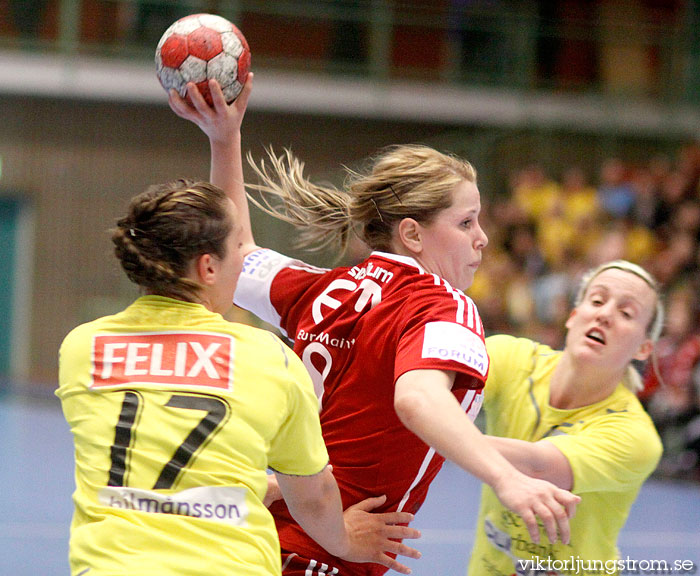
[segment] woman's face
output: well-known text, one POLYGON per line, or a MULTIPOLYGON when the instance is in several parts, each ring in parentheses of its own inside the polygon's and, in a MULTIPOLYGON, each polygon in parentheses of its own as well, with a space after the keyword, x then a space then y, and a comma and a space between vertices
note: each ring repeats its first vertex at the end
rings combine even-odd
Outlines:
POLYGON ((593 278, 587 289, 582 302, 573 310, 566 324, 568 331, 566 339, 566 348, 576 357, 583 360, 598 363, 612 369, 624 370, 632 359, 645 360, 652 350, 652 342, 647 335, 647 330, 656 308, 656 293, 645 281, 633 273, 618 269, 607 269, 593 278))
POLYGON ((454 188, 452 195, 452 204, 437 214, 429 224, 417 224, 420 235, 421 251, 415 258, 427 271, 439 275, 456 288, 465 290, 472 284, 476 270, 481 262, 483 248, 488 244, 488 239, 481 227, 478 220, 481 208, 479 191, 475 183, 464 180, 454 188))

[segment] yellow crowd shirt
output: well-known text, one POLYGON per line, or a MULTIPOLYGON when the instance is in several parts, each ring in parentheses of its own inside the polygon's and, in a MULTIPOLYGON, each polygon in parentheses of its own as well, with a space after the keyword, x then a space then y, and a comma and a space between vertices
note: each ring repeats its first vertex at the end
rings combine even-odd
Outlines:
POLYGON ((469 566, 468 576, 488 576, 580 574, 609 574, 620 568, 617 539, 642 484, 657 465, 662 449, 659 437, 651 420, 633 393, 620 384, 612 395, 600 402, 572 410, 556 409, 549 405, 550 378, 562 353, 527 339, 500 335, 487 338, 487 349, 492 363, 485 390, 484 410, 488 434, 530 441, 546 440, 556 445, 569 461, 574 475, 573 492, 581 496, 575 517, 571 521, 571 541, 569 545, 550 542, 541 527, 540 543, 533 543, 521 518, 504 508, 488 485, 483 487, 476 539, 469 566))
POLYGON ((74 438, 76 486, 69 552, 72 576, 141 575, 277 575, 281 572, 279 542, 272 517, 262 503, 267 488, 266 468, 293 475, 312 475, 321 471, 329 461, 320 430, 317 402, 309 376, 297 356, 270 332, 230 322, 200 305, 156 296, 143 296, 122 312, 77 327, 65 338, 60 351, 58 395, 74 438))

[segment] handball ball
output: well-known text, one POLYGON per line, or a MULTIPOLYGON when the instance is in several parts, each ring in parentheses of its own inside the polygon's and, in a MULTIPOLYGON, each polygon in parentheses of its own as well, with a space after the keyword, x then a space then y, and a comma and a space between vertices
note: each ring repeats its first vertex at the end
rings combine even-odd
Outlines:
POLYGON ((241 91, 249 72, 251 56, 247 41, 238 28, 223 17, 210 14, 194 14, 179 19, 164 32, 157 46, 155 55, 156 71, 160 82, 166 91, 174 89, 189 102, 186 85, 189 81, 195 83, 207 102, 211 106, 212 100, 208 85, 208 79, 216 79, 222 88, 227 103, 233 102, 241 91))

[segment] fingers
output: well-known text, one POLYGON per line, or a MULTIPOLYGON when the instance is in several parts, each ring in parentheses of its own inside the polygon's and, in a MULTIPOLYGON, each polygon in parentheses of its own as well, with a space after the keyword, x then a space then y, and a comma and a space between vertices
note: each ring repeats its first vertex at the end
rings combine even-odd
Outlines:
POLYGON ((349 509, 354 509, 363 511, 368 512, 382 505, 386 502, 386 494, 381 496, 368 498, 349 507, 349 509))
POLYGON ((390 569, 402 574, 411 574, 412 572, 410 568, 401 563, 397 560, 384 554, 379 558, 378 563, 382 564, 390 569))
POLYGON ((221 87, 217 80, 213 79, 208 79, 208 86, 212 101, 213 106, 208 105, 198 89, 193 83, 188 83, 187 87, 190 98, 198 111, 205 113, 213 108, 218 114, 224 114, 229 106, 233 106, 240 111, 245 111, 252 90, 253 78, 253 73, 249 73, 246 82, 241 91, 234 101, 229 105, 221 87))
POLYGON ((420 551, 414 548, 400 542, 396 542, 397 546, 396 550, 388 550, 398 555, 415 559, 418 559, 422 557, 422 555, 420 551))
POLYGON ((380 518, 387 524, 410 524, 415 518, 413 514, 406 512, 388 512, 384 513, 379 513, 375 515, 380 518))
MULTIPOLYGON (((561 518, 557 518, 557 523, 556 527, 554 531, 554 536, 556 539, 556 533, 558 529, 560 539, 563 544, 569 544, 570 540, 570 528, 568 516, 564 512, 561 518)), ((547 535, 549 536, 551 541, 551 536, 547 535)))
POLYGON ((566 508, 560 504, 556 500, 552 500, 549 504, 538 503, 521 515, 521 517, 529 533, 531 540, 535 543, 540 542, 540 531, 538 523, 538 518, 541 523, 544 530, 550 542, 554 543, 559 540, 564 544, 568 544, 570 540, 570 532, 569 515, 566 508))
POLYGON ((168 101, 171 109, 179 116, 184 118, 188 118, 192 109, 182 97, 175 89, 170 89, 168 93, 168 101))
POLYGON ((406 574, 408 575, 412 573, 411 569, 397 561, 397 560, 385 555, 377 562, 401 574, 406 574))
POLYGON ((581 501, 581 497, 570 493, 566 491, 562 490, 555 495, 556 500, 564 507, 569 518, 573 518, 576 512, 577 504, 581 501))
POLYGON ((254 74, 251 72, 249 72, 245 83, 241 92, 236 99, 234 104, 238 107, 245 109, 252 90, 254 74))
POLYGON ((529 534, 531 540, 535 543, 539 543, 540 538, 539 527, 538 523, 537 518, 532 510, 527 510, 519 515, 524 523, 529 534))
MULTIPOLYGON (((416 559, 420 559, 422 555, 418 550, 408 546, 399 542, 391 542, 392 546, 387 546, 387 552, 406 557, 416 559)), ((391 569, 403 574, 411 574, 411 569, 392 557, 385 553, 379 555, 379 563, 391 569)))
POLYGON ((405 512, 375 513, 369 512, 387 501, 385 495, 364 500, 346 510, 344 516, 348 533, 350 537, 350 550, 344 558, 354 562, 370 562, 379 563, 403 574, 410 574, 410 569, 390 556, 396 555, 414 558, 420 558, 420 552, 414 548, 405 544, 400 540, 420 538, 421 534, 418 530, 394 522, 407 523, 413 520, 413 515, 405 512))
POLYGON ((551 543, 556 540, 558 533, 561 543, 568 544, 570 540, 570 526, 569 519, 575 515, 577 505, 581 498, 564 490, 557 490, 553 495, 553 501, 539 514, 551 543))
POLYGON ((218 112, 224 111, 227 106, 227 102, 222 89, 220 85, 217 81, 213 79, 209 79, 208 84, 209 90, 213 105, 214 110, 218 112))
MULTIPOLYGON (((202 115, 207 115, 211 112, 211 108, 198 88, 193 82, 187 82, 187 93, 194 108, 202 115)), ((210 90, 214 87, 219 93, 222 99, 224 98, 220 87, 216 81, 210 80, 209 83, 210 90)), ((224 100, 224 106, 225 104, 225 98, 224 100)))
POLYGON ((559 540, 564 544, 569 544, 571 533, 569 519, 575 515, 576 504, 580 501, 580 497, 559 489, 547 502, 538 502, 524 512, 520 514, 533 542, 538 543, 540 538, 540 532, 538 524, 538 518, 550 542, 555 542, 559 540))
MULTIPOLYGON (((539 504, 534 508, 537 516, 541 521, 546 534, 550 542, 556 542, 560 536, 559 527, 559 518, 556 517, 554 511, 549 507, 543 504, 539 504)), ((564 533, 568 539, 568 519, 563 508, 554 501, 554 505, 557 509, 562 522, 561 527, 564 530, 561 532, 562 540, 564 543, 564 533)), ((536 541, 533 536, 533 542, 539 542, 539 530, 535 527, 537 538, 536 541)))
POLYGON ((390 539, 417 539, 421 538, 421 534, 419 530, 406 526, 402 526, 386 523, 383 531, 383 535, 390 539))
POLYGON ((555 502, 551 508, 554 515, 562 543, 567 544, 570 542, 570 526, 569 519, 574 517, 576 511, 576 507, 581 498, 567 491, 560 490, 554 494, 555 502))

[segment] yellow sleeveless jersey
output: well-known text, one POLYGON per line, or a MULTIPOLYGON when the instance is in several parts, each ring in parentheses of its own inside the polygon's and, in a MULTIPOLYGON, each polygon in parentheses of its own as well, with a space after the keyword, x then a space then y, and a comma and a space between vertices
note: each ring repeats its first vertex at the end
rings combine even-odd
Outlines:
POLYGON ((78 326, 65 339, 60 350, 58 395, 74 438, 76 467, 75 511, 71 528, 70 557, 72 575, 257 575, 280 574, 280 550, 273 519, 262 503, 267 488, 266 468, 293 475, 312 475, 321 471, 329 461, 320 430, 317 401, 310 378, 298 357, 271 333, 231 322, 199 305, 156 296, 143 296, 121 313, 78 326))
POLYGON ((569 545, 551 544, 542 528, 540 543, 533 543, 521 519, 501 505, 494 492, 487 486, 483 487, 476 537, 468 572, 469 576, 500 576, 545 574, 549 576, 569 574, 613 574, 619 569, 617 539, 641 486, 657 465, 662 449, 659 437, 651 420, 633 393, 620 384, 612 395, 598 403, 572 410, 556 409, 549 405, 550 378, 562 353, 527 339, 498 335, 485 339, 492 366, 485 386, 484 409, 488 434, 535 442, 544 439, 555 444, 568 459, 574 475, 573 492, 581 496, 575 516, 571 521, 571 541, 569 545))

